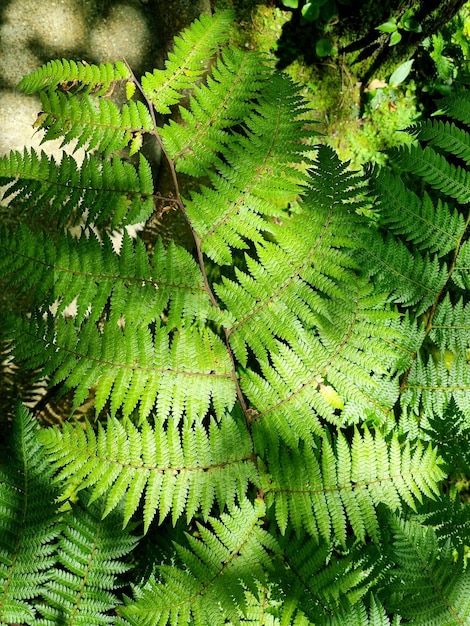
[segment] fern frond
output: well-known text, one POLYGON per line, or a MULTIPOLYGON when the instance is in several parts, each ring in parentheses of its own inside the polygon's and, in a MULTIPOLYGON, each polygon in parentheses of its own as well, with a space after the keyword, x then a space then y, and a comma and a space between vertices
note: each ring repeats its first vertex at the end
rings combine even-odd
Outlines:
POLYGON ((23 406, 19 406, 14 422, 10 448, 12 458, 3 458, 0 467, 0 625, 6 626, 16 623, 33 624, 35 619, 34 601, 41 594, 44 584, 52 577, 51 568, 55 565, 54 542, 59 533, 59 521, 56 500, 58 493, 57 485, 53 480, 53 472, 42 447, 38 441, 35 423, 27 411, 23 406))
POLYGON ((47 233, 21 226, 0 230, 0 241, 6 256, 0 258, 0 275, 6 276, 17 287, 17 292, 30 294, 31 304, 46 312, 55 303, 55 316, 62 314, 65 308, 74 301, 76 308, 75 321, 78 326, 86 319, 91 322, 104 317, 112 323, 144 326, 164 318, 168 329, 179 328, 197 323, 201 327, 209 318, 220 323, 223 319, 220 312, 211 307, 199 267, 185 249, 172 243, 165 249, 160 239, 154 247, 153 257, 149 259, 147 250, 140 239, 133 239, 124 233, 119 253, 115 253, 111 239, 105 234, 101 242, 91 233, 89 238, 83 236, 78 239, 65 235, 55 243, 47 233))
POLYGON ((439 349, 443 353, 448 350, 455 355, 458 353, 465 356, 470 348, 470 302, 464 303, 462 297, 453 305, 448 292, 445 297, 436 308, 432 321, 432 325, 429 332, 429 338, 439 349))
POLYGON ((462 93, 457 92, 439 101, 439 109, 452 118, 463 122, 466 126, 470 126, 470 105, 467 92, 466 94, 465 91, 462 93))
POLYGON ((96 65, 83 62, 76 62, 72 60, 63 59, 51 61, 24 77, 17 87, 25 93, 30 94, 49 88, 54 88, 58 87, 64 90, 72 89, 78 91, 94 92, 101 95, 107 92, 112 83, 132 78, 129 69, 123 62, 107 63, 96 65))
POLYGON ((342 610, 337 612, 331 617, 321 622, 321 626, 398 626, 401 624, 399 615, 392 619, 388 616, 383 606, 372 595, 369 610, 365 607, 363 603, 358 603, 349 610, 342 610))
POLYGON ((418 317, 432 306, 446 283, 448 276, 448 268, 446 264, 440 261, 437 255, 431 257, 427 254, 423 257, 416 249, 413 253, 399 240, 390 235, 383 239, 372 232, 362 256, 364 265, 379 291, 390 294, 389 299, 406 307, 412 307, 418 317))
POLYGON ((280 529, 284 534, 289 520, 297 533, 305 529, 315 538, 329 541, 333 536, 345 547, 348 523, 358 540, 365 542, 367 535, 379 543, 380 535, 376 509, 379 504, 384 504, 393 511, 401 508, 403 501, 414 509, 416 501, 421 501, 423 495, 432 498, 438 491, 438 482, 446 476, 440 467, 436 449, 425 447, 419 442, 412 448, 408 442, 402 448, 395 435, 389 443, 377 431, 373 436, 366 428, 362 435, 356 428, 351 447, 342 433, 338 433, 334 446, 325 438, 318 449, 301 443, 295 451, 281 446, 275 454, 273 448, 268 459, 270 474, 269 483, 263 485, 266 495, 266 503, 274 507, 276 520, 280 529))
POLYGON ((269 578, 281 592, 283 623, 293 623, 288 614, 290 606, 291 613, 300 612, 314 624, 323 624, 331 614, 337 614, 341 608, 352 607, 363 598, 379 574, 379 568, 374 565, 378 561, 374 546, 349 546, 344 551, 334 545, 322 540, 318 542, 310 536, 302 535, 294 535, 291 526, 280 542, 282 550, 281 562, 269 578))
POLYGON ((75 504, 67 513, 57 548, 58 556, 58 566, 51 573, 51 580, 44 585, 42 601, 36 606, 43 617, 36 622, 38 626, 50 626, 65 622, 70 626, 88 623, 99 625, 114 623, 114 610, 120 602, 115 593, 118 586, 118 576, 131 568, 120 560, 131 551, 138 539, 120 528, 119 515, 116 511, 103 521, 103 502, 95 502, 89 506, 82 498, 80 505, 75 504))
POLYGON ((452 281, 458 287, 463 290, 470 290, 470 243, 467 239, 462 245, 458 253, 455 263, 454 270, 452 274, 452 281))
POLYGON ((190 99, 188 109, 180 107, 181 122, 177 123, 172 120, 161 129, 160 133, 169 156, 174 160, 177 170, 193 176, 204 176, 210 167, 218 161, 221 149, 233 140, 233 135, 230 129, 239 124, 243 124, 253 109, 253 100, 258 96, 269 77, 264 58, 257 54, 250 54, 234 49, 229 49, 223 51, 211 70, 204 83, 196 87, 190 99))
POLYGON ((392 174, 389 170, 384 168, 374 172, 370 180, 371 191, 377 194, 377 202, 375 206, 379 210, 380 222, 387 229, 400 236, 419 250, 425 253, 436 254, 441 257, 457 247, 465 228, 465 221, 462 215, 454 208, 445 203, 440 199, 434 204, 429 195, 425 191, 421 198, 405 186, 401 178, 392 174))
POLYGON ((97 100, 86 94, 77 95, 58 91, 40 91, 42 109, 39 128, 44 129, 45 133, 41 143, 58 138, 62 139, 61 148, 75 140, 74 151, 84 146, 89 151, 93 150, 107 156, 112 153, 122 150, 130 144, 137 135, 153 130, 153 124, 148 109, 140 102, 131 101, 124 104, 120 110, 112 100, 101 98, 97 100))
POLYGON ((451 545, 447 542, 444 546, 439 545, 434 531, 415 522, 410 521, 396 520, 393 525, 394 537, 393 553, 397 567, 395 571, 396 582, 388 588, 392 598, 390 604, 397 613, 417 626, 455 626, 467 623, 470 618, 470 572, 463 569, 461 565, 453 562, 451 545))
POLYGON ((117 611, 132 626, 164 626, 168 624, 181 624, 192 623, 196 626, 218 626, 226 623, 227 619, 239 624, 239 609, 244 609, 246 600, 245 589, 257 593, 258 581, 263 582, 266 577, 265 572, 272 569, 272 553, 276 554, 279 549, 276 541, 262 526, 264 511, 263 502, 257 501, 254 506, 244 499, 238 507, 233 507, 230 514, 223 513, 218 519, 210 518, 212 530, 198 523, 198 536, 187 535, 187 546, 176 545, 176 555, 181 565, 160 565, 154 577, 146 583, 144 587, 135 591, 136 599, 117 611))
POLYGON ((403 171, 412 173, 420 177, 433 188, 454 199, 460 204, 467 204, 470 200, 470 172, 464 168, 451 164, 444 155, 438 153, 428 146, 423 148, 419 145, 410 145, 389 152, 393 163, 403 171))
POLYGON ((427 143, 427 145, 434 146, 463 160, 466 165, 470 165, 470 135, 466 131, 456 127, 454 123, 446 122, 435 119, 423 121, 407 130, 420 141, 427 143))
POLYGON ((285 206, 297 199, 305 179, 300 167, 306 148, 300 141, 307 136, 302 117, 306 110, 297 86, 286 77, 274 74, 266 84, 259 104, 244 121, 244 133, 233 134, 229 144, 222 147, 216 171, 208 174, 212 184, 211 188, 202 186, 198 192, 192 192, 189 199, 185 200, 187 214, 200 240, 202 251, 218 264, 230 265, 232 261, 232 249, 248 249, 248 242, 262 242, 272 229, 273 218, 285 218, 285 206))
POLYGON ((404 412, 411 411, 414 415, 423 417, 432 416, 442 416, 445 409, 453 397, 457 406, 463 413, 466 419, 470 419, 470 407, 468 401, 470 389, 470 370, 466 356, 458 353, 451 363, 446 362, 443 355, 438 355, 436 359, 431 357, 425 362, 418 356, 413 363, 402 389, 401 398, 401 405, 404 412))
POLYGON ((183 99, 186 90, 192 90, 207 70, 208 60, 226 40, 230 25, 233 19, 233 11, 228 10, 217 12, 212 16, 203 14, 178 36, 174 41, 174 50, 169 53, 164 70, 156 70, 152 73, 147 73, 142 78, 142 87, 146 95, 153 103, 157 112, 166 114, 171 112, 170 107, 183 99))
POLYGON ((114 156, 110 161, 102 161, 89 154, 80 166, 72 156, 63 153, 60 163, 42 153, 38 155, 33 149, 30 153, 25 150, 23 154, 13 152, 0 159, 0 183, 9 185, 4 192, 3 199, 9 198, 21 212, 32 215, 47 213, 47 219, 56 218, 61 222, 69 223, 92 222, 97 223, 110 222, 113 227, 145 221, 154 210, 152 176, 149 164, 141 154, 138 169, 114 156))
POLYGON ((15 351, 18 360, 29 368, 42 367, 44 375, 51 376, 51 385, 66 381, 66 388, 76 388, 73 406, 78 407, 88 396, 90 387, 96 386, 96 410, 101 411, 109 397, 111 414, 115 415, 120 408, 126 416, 138 408, 140 419, 144 419, 156 404, 157 418, 163 422, 171 415, 177 422, 184 416, 191 422, 202 420, 212 406, 219 418, 228 410, 232 409, 236 399, 230 359, 225 346, 218 336, 208 328, 184 327, 174 332, 162 326, 153 330, 147 326, 125 325, 123 329, 116 323, 105 323, 101 331, 90 319, 78 325, 74 319, 56 318, 49 314, 20 319, 15 322, 18 334, 15 351))
POLYGON ((109 418, 106 429, 100 425, 96 437, 89 423, 85 431, 78 425, 64 424, 63 432, 53 428, 42 432, 40 436, 56 468, 60 469, 60 478, 74 484, 79 481, 78 489, 92 487, 92 501, 105 494, 104 516, 108 515, 120 501, 124 500, 124 525, 128 522, 142 500, 144 512, 144 526, 146 532, 157 510, 160 524, 171 513, 173 524, 184 512, 189 522, 199 510, 206 520, 216 500, 221 509, 233 502, 238 494, 245 493, 249 484, 258 484, 259 480, 253 463, 251 442, 247 430, 228 415, 218 425, 212 420, 208 430, 200 423, 191 426, 185 423, 180 434, 174 420, 168 422, 166 429, 159 425, 153 428, 145 420, 140 430, 130 422, 109 418))

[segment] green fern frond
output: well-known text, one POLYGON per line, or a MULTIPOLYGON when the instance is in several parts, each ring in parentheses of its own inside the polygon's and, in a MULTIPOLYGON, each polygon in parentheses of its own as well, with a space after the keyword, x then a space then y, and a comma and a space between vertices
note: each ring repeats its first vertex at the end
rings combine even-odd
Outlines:
POLYGON ((418 317, 432 306, 446 283, 448 278, 448 268, 446 264, 440 261, 435 254, 432 258, 428 255, 422 256, 418 251, 410 252, 404 243, 390 235, 383 240, 373 232, 369 239, 368 245, 362 256, 364 264, 378 289, 385 293, 389 293, 390 300, 406 307, 412 307, 418 317))
POLYGON ((370 179, 371 191, 377 194, 377 202, 374 207, 378 209, 381 224, 396 236, 398 235, 421 251, 436 254, 441 257, 457 247, 465 228, 465 221, 462 215, 454 208, 445 203, 439 198, 435 204, 425 191, 421 197, 406 187, 400 177, 394 175, 388 170, 384 168, 374 172, 370 179))
POLYGON ((389 443, 377 432, 373 435, 366 429, 362 435, 356 428, 351 446, 342 434, 338 433, 334 446, 325 438, 319 448, 301 444, 295 451, 281 446, 275 455, 272 448, 268 461, 270 473, 268 482, 262 485, 266 493, 266 503, 274 507, 276 520, 280 529, 284 534, 289 520, 298 534, 305 528, 315 538, 329 541, 333 536, 345 547, 348 523, 358 540, 364 542, 369 535, 376 542, 381 541, 376 509, 380 503, 394 511, 401 508, 403 501, 414 509, 416 501, 421 502, 423 494, 432 499, 438 492, 438 482, 446 476, 440 467, 436 449, 425 447, 419 442, 412 448, 408 442, 401 447, 395 435, 389 443))
POLYGON ((446 361, 443 354, 439 354, 436 359, 431 357, 425 362, 418 356, 413 363, 402 389, 401 398, 401 405, 405 414, 410 410, 414 415, 423 417, 432 416, 442 417, 444 411, 452 398, 463 413, 466 419, 470 419, 470 407, 468 400, 470 389, 470 370, 466 356, 458 353, 451 362, 446 361))
POLYGON ((338 611, 333 616, 322 621, 319 625, 324 626, 399 626, 401 621, 398 615, 392 618, 389 617, 381 603, 371 594, 368 608, 362 603, 356 603, 353 608, 338 611))
POLYGON ((16 623, 34 624, 35 620, 34 602, 41 593, 44 585, 52 576, 51 568, 55 565, 54 542, 59 533, 59 521, 56 500, 58 493, 58 485, 54 483, 52 469, 42 447, 38 442, 35 423, 27 411, 23 406, 19 406, 13 425, 11 441, 11 458, 2 458, 0 469, 0 625, 6 626, 16 623))
POLYGON ((222 148, 215 172, 209 173, 212 187, 202 186, 198 192, 192 192, 189 199, 185 200, 187 214, 199 238, 202 251, 218 264, 229 266, 232 262, 232 249, 248 249, 248 242, 262 242, 271 231, 274 218, 282 219, 285 215, 285 207, 298 198, 305 180, 300 165, 307 149, 300 141, 307 138, 304 116, 306 109, 298 87, 286 77, 274 74, 265 85, 260 103, 244 121, 244 133, 233 134, 229 144, 222 148))
POLYGON ((141 154, 138 169, 114 156, 110 161, 102 161, 89 154, 80 166, 72 156, 63 153, 60 163, 42 153, 38 155, 33 149, 30 153, 25 150, 23 155, 18 152, 13 152, 0 159, 0 183, 8 186, 4 192, 3 199, 9 199, 20 211, 31 215, 47 213, 47 219, 56 218, 62 222, 69 223, 92 222, 97 223, 110 222, 112 226, 116 227, 145 221, 154 210, 152 176, 149 164, 141 154))
POLYGON ((417 626, 456 626, 468 623, 470 616, 470 572, 463 569, 461 564, 453 563, 451 544, 440 545, 433 530, 411 521, 396 520, 393 524, 394 538, 393 552, 396 565, 395 576, 396 582, 388 588, 391 598, 390 604, 401 616, 417 626))
POLYGON ((432 325, 429 332, 429 338, 439 349, 443 354, 447 349, 455 356, 458 352, 462 355, 467 355, 467 351, 470 350, 470 302, 465 303, 460 297, 454 305, 448 293, 436 308, 432 321, 432 325))
POLYGON ((93 91, 98 94, 106 93, 113 82, 125 80, 131 77, 130 72, 125 63, 119 61, 115 63, 106 63, 97 65, 84 62, 76 62, 72 60, 63 59, 50 61, 23 78, 17 87, 25 93, 30 94, 49 88, 54 88, 58 86, 64 90, 72 89, 79 91, 83 90, 87 92, 93 91))
POLYGON ((153 130, 153 124, 148 109, 140 102, 131 101, 124 104, 120 110, 112 100, 102 98, 98 99, 93 98, 86 94, 77 95, 58 91, 40 91, 42 111, 38 120, 37 127, 46 131, 41 143, 58 138, 62 139, 61 148, 75 140, 74 151, 84 146, 88 151, 94 150, 106 156, 123 149, 129 145, 137 135, 153 130))
POLYGON ((254 506, 243 499, 239 507, 233 507, 230 514, 222 514, 219 519, 209 518, 212 530, 198 523, 196 536, 187 534, 187 546, 175 545, 176 556, 181 565, 162 565, 158 567, 154 577, 146 583, 143 588, 135 590, 136 600, 118 609, 119 615, 128 620, 124 624, 144 626, 164 626, 168 624, 193 624, 197 626, 217 626, 225 624, 227 619, 235 624, 239 624, 239 609, 244 609, 246 600, 245 591, 257 592, 258 581, 263 582, 266 577, 265 572, 272 569, 272 553, 276 554, 280 550, 277 542, 262 526, 264 507, 261 501, 256 501, 254 506))
POLYGON ((31 369, 42 366, 44 375, 51 376, 51 385, 65 381, 68 389, 75 388, 74 407, 78 407, 88 396, 90 388, 96 386, 96 410, 100 412, 110 398, 110 411, 114 416, 121 408, 125 416, 131 414, 137 406, 141 421, 146 418, 156 404, 156 418, 163 422, 170 416, 178 422, 184 416, 191 422, 202 420, 212 406, 219 418, 235 404, 236 396, 229 355, 221 339, 208 328, 186 327, 173 331, 161 326, 153 330, 147 326, 124 325, 108 322, 100 330, 94 322, 87 319, 80 325, 72 318, 54 317, 50 314, 22 318, 14 322, 19 333, 15 349, 18 360, 31 369))
POLYGON ((112 418, 108 419, 107 428, 100 426, 96 436, 89 423, 85 431, 78 425, 65 424, 62 433, 56 429, 49 429, 40 433, 41 440, 48 450, 55 467, 60 469, 59 478, 78 485, 78 489, 92 487, 92 501, 104 494, 106 504, 103 515, 108 515, 122 499, 124 503, 124 525, 128 522, 142 500, 144 512, 144 526, 146 532, 157 511, 160 523, 171 513, 173 524, 184 512, 189 522, 199 510, 206 520, 216 500, 221 509, 234 501, 237 495, 245 493, 249 484, 258 484, 259 480, 253 463, 251 442, 247 430, 228 415, 218 425, 213 420, 207 430, 200 422, 192 426, 185 423, 180 434, 174 420, 169 421, 165 430, 160 424, 153 428, 145 420, 140 430, 129 421, 122 422, 112 418))
POLYGON ((462 93, 457 92, 439 101, 439 109, 452 118, 462 122, 467 126, 470 126, 470 104, 468 95, 465 91, 462 93))
POLYGON ((253 101, 262 91, 264 84, 269 78, 264 58, 257 54, 250 54, 234 49, 224 50, 211 69, 204 83, 196 87, 190 99, 188 109, 180 107, 181 122, 170 121, 160 132, 168 154, 175 162, 177 170, 193 176, 204 176, 210 167, 218 161, 221 148, 232 141, 234 135, 230 131, 235 125, 243 123, 253 110, 253 101))
POLYGON ((152 73, 147 73, 142 78, 142 87, 146 95, 153 103, 157 112, 166 114, 171 112, 170 107, 181 101, 184 97, 186 90, 192 90, 208 69, 208 60, 226 40, 233 17, 233 11, 227 10, 218 12, 211 16, 203 14, 178 36, 174 41, 174 50, 169 53, 164 70, 156 70, 152 73))
POLYGON ((410 145, 390 152, 390 157, 393 163, 403 171, 408 172, 420 177, 433 188, 454 199, 460 204, 465 205, 470 201, 470 171, 462 167, 451 164, 445 156, 435 151, 429 145, 423 148, 419 145, 410 145))
POLYGON ((114 610, 120 602, 115 592, 118 586, 118 575, 130 570, 130 565, 119 561, 134 548, 138 538, 120 528, 120 515, 116 512, 112 513, 103 521, 103 502, 95 502, 89 505, 83 497, 81 502, 66 513, 57 549, 59 563, 51 573, 51 580, 44 585, 41 602, 36 607, 43 618, 36 621, 37 626, 53 626, 64 623, 70 626, 85 624, 103 625, 114 623, 114 610))
POLYGON ((458 287, 463 290, 470 290, 470 243, 467 239, 462 245, 458 253, 455 263, 454 270, 452 274, 452 281, 458 287))
POLYGON ((224 320, 221 313, 211 306, 199 267, 185 249, 171 242, 167 250, 159 240, 150 259, 141 239, 132 239, 125 232, 117 254, 110 239, 105 233, 101 242, 92 234, 77 239, 66 235, 55 243, 48 234, 21 225, 0 231, 0 239, 5 256, 0 258, 0 275, 6 276, 17 288, 18 293, 31 294, 31 303, 44 312, 55 303, 55 316, 61 315, 66 307, 74 302, 76 307, 75 322, 78 326, 86 320, 97 321, 104 317, 112 324, 144 326, 165 319, 167 329, 180 328, 196 323, 201 327, 209 318, 220 323, 224 320))
POLYGON ((454 123, 434 119, 432 120, 426 120, 410 128, 409 132, 421 142, 427 143, 427 145, 434 146, 463 160, 466 165, 470 165, 470 136, 466 131, 456 127, 454 123))

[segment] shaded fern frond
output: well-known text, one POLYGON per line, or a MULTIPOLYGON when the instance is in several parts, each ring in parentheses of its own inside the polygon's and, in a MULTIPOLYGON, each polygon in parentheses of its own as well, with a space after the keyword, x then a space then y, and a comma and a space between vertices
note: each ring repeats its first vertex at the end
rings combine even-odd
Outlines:
POLYGON ((180 434, 174 421, 170 419, 165 430, 160 424, 153 428, 145 420, 140 430, 129 421, 121 422, 109 417, 106 430, 101 425, 96 436, 89 423, 85 431, 78 425, 65 424, 62 433, 56 428, 41 432, 41 440, 47 448, 61 479, 78 485, 78 489, 92 487, 92 501, 105 494, 104 517, 123 500, 125 525, 143 501, 145 532, 157 512, 160 524, 170 512, 173 523, 184 513, 189 522, 199 510, 206 519, 216 501, 221 510, 246 491, 249 484, 257 484, 259 479, 252 459, 251 441, 245 429, 231 417, 225 416, 218 426, 213 420, 208 430, 200 423, 191 426, 185 423, 180 434))
POLYGON ((152 73, 147 73, 142 78, 142 86, 146 95, 152 102, 159 113, 170 113, 170 107, 183 99, 186 90, 192 90, 207 70, 209 59, 225 41, 228 35, 228 31, 233 18, 233 12, 228 10, 217 12, 212 16, 203 14, 178 36, 174 41, 174 50, 169 53, 164 70, 156 70, 152 73))
POLYGON ((67 511, 57 548, 58 565, 51 573, 51 580, 44 585, 42 597, 36 608, 43 618, 36 622, 38 626, 48 626, 65 623, 70 626, 85 624, 103 625, 114 623, 115 616, 114 611, 120 602, 115 593, 119 585, 117 576, 127 571, 131 567, 119 560, 131 551, 138 539, 120 528, 120 516, 116 511, 102 520, 103 502, 94 502, 90 506, 83 497, 79 505, 73 505, 71 510, 67 511))
POLYGON ((414 309, 419 316, 432 306, 448 279, 448 268, 446 264, 439 261, 438 256, 421 255, 418 251, 410 252, 405 244, 389 235, 384 241, 380 236, 370 236, 369 244, 363 254, 364 266, 369 269, 369 273, 380 291, 390 294, 391 301, 414 309))
POLYGON ((58 86, 65 90, 69 89, 91 91, 101 94, 105 93, 113 82, 129 79, 131 74, 125 63, 118 61, 114 63, 107 63, 96 65, 83 62, 78 63, 72 60, 63 59, 51 61, 24 77, 17 87, 28 95, 49 87, 54 88, 58 86))
POLYGON ((83 220, 97 223, 110 222, 113 227, 145 221, 154 209, 152 176, 149 164, 141 154, 138 169, 114 156, 111 161, 101 161, 90 155, 86 157, 80 167, 72 156, 63 154, 60 163, 42 153, 38 155, 33 149, 29 153, 25 150, 23 154, 13 152, 0 159, 0 183, 5 184, 11 183, 4 192, 3 199, 9 198, 21 212, 29 214, 46 213, 48 219, 55 218, 66 223, 79 223, 83 220))
POLYGON ((11 458, 2 457, 0 467, 0 625, 7 626, 16 623, 33 624, 35 616, 34 601, 41 594, 44 584, 53 577, 51 570, 55 563, 54 542, 59 533, 58 514, 55 502, 58 494, 57 484, 54 485, 52 469, 37 438, 35 422, 23 406, 19 406, 13 426, 11 441, 11 458))
POLYGON ((423 494, 431 499, 438 491, 438 482, 446 476, 440 467, 436 449, 429 446, 425 448, 419 441, 412 449, 409 443, 401 447, 396 437, 387 443, 378 431, 373 435, 366 429, 362 436, 356 428, 351 447, 342 433, 338 434, 334 447, 325 438, 318 449, 302 444, 294 451, 281 446, 277 453, 268 458, 270 473, 270 480, 265 486, 267 504, 274 506, 276 521, 284 534, 289 520, 297 534, 306 528, 313 537, 329 541, 333 537, 345 546, 349 524, 357 538, 364 542, 367 535, 379 543, 380 535, 376 509, 381 502, 392 510, 400 509, 403 501, 414 509, 416 500, 421 502, 423 494))
POLYGON ((190 99, 188 109, 180 107, 181 122, 170 121, 160 132, 168 154, 175 162, 177 170, 194 176, 203 176, 219 159, 219 153, 222 148, 233 140, 233 133, 229 130, 237 124, 242 124, 251 113, 253 108, 253 99, 259 95, 265 82, 269 79, 264 58, 257 54, 250 54, 234 49, 224 50, 211 69, 205 83, 196 87, 190 99))
POLYGON ((159 240, 154 248, 153 257, 149 259, 147 250, 140 239, 131 239, 125 232, 119 252, 115 253, 111 240, 105 234, 101 243, 91 234, 89 238, 83 236, 78 239, 65 235, 55 243, 48 234, 21 225, 11 229, 0 230, 0 243, 6 255, 0 258, 0 275, 6 275, 20 293, 30 294, 32 304, 45 311, 55 303, 54 315, 59 315, 72 303, 76 303, 75 324, 80 325, 84 320, 97 321, 103 316, 111 323, 144 326, 164 318, 168 329, 189 326, 195 322, 202 326, 209 318, 220 322, 223 318, 210 304, 199 267, 185 249, 171 242, 167 250, 159 240))
POLYGON ((449 116, 464 123, 465 125, 470 126, 470 104, 467 92, 459 93, 457 92, 439 101, 439 109, 449 116))
POLYGON ((377 202, 376 207, 379 211, 380 223, 396 235, 400 235, 419 250, 435 254, 441 257, 457 246, 465 228, 465 221, 462 215, 454 208, 449 206, 440 199, 434 204, 429 195, 425 191, 420 198, 412 191, 406 187, 400 177, 394 175, 385 168, 374 173, 370 181, 372 191, 377 194, 377 202))
POLYGON ((470 170, 451 164, 445 157, 428 146, 423 148, 419 145, 410 145, 390 152, 391 159, 400 169, 420 177, 433 188, 454 199, 460 204, 467 204, 470 200, 470 170))
POLYGON ((280 541, 282 549, 282 567, 278 566, 270 578, 281 592, 283 602, 282 623, 294 623, 292 619, 295 612, 300 612, 314 624, 329 623, 328 615, 340 613, 342 608, 353 606, 362 599, 378 575, 378 568, 373 565, 377 561, 376 548, 363 546, 349 547, 345 550, 338 550, 338 547, 322 540, 318 542, 309 536, 304 535, 296 536, 290 527, 288 533, 280 541), (289 620, 289 606, 291 615, 289 620))
POLYGON ((381 603, 371 594, 368 608, 361 602, 355 604, 352 608, 338 611, 330 618, 328 618, 321 622, 321 626, 399 626, 401 621, 398 615, 392 618, 389 617, 381 603))
POLYGON ((456 626, 467 623, 470 618, 470 572, 463 569, 462 565, 453 562, 451 544, 440 545, 433 530, 411 521, 396 520, 393 525, 394 536, 393 555, 397 566, 395 572, 396 582, 388 588, 391 598, 390 605, 403 617, 417 626, 456 626))
POLYGON ((41 91, 41 97, 42 111, 38 128, 45 129, 45 133, 42 142, 58 138, 62 139, 61 148, 75 140, 74 151, 84 146, 89 151, 93 150, 101 153, 105 156, 123 149, 139 134, 153 129, 153 125, 148 109, 140 102, 131 102, 124 104, 120 110, 112 100, 102 98, 97 100, 85 94, 79 96, 55 91, 41 91))
POLYGON ((263 582, 266 577, 265 572, 272 569, 272 553, 277 553, 279 549, 277 542, 261 525, 265 506, 258 500, 254 506, 244 499, 238 507, 233 507, 230 514, 223 513, 218 519, 210 517, 211 529, 197 523, 198 536, 187 535, 187 546, 175 545, 177 559, 181 565, 162 565, 158 567, 154 577, 147 582, 144 587, 135 589, 135 602, 128 601, 127 606, 119 608, 118 613, 128 621, 116 623, 143 626, 164 626, 168 624, 186 624, 192 623, 196 626, 221 626, 229 620, 235 624, 239 623, 239 609, 244 610, 246 599, 246 588, 253 593, 257 593, 258 581, 263 582))
POLYGON ((452 123, 434 119, 424 121, 411 128, 410 131, 420 142, 426 142, 428 145, 437 147, 463 160, 466 165, 470 165, 470 135, 464 130, 457 127, 452 123))

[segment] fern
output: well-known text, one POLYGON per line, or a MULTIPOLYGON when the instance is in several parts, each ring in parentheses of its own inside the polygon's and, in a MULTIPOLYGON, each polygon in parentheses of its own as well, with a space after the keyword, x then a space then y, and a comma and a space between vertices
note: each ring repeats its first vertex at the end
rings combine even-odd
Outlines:
POLYGON ((21 81, 20 89, 40 95, 42 110, 35 125, 45 141, 58 138, 76 153, 58 161, 36 152, 13 153, 0 160, 6 218, 0 226, 0 277, 13 302, 2 322, 5 370, 15 368, 19 378, 8 375, 9 396, 26 376, 44 398, 20 391, 38 415, 50 396, 71 396, 70 417, 77 417, 78 406, 94 398, 94 418, 36 429, 24 408, 18 409, 0 478, 1 623, 58 624, 262 624, 303 626, 429 624, 467 623, 469 617, 467 572, 464 568, 469 531, 464 475, 468 470, 470 351, 468 208, 469 189, 470 111, 462 97, 443 101, 446 120, 424 121, 410 130, 415 144, 389 152, 391 167, 354 173, 329 147, 314 145, 312 114, 293 80, 275 71, 267 57, 227 46, 232 12, 202 17, 176 39, 165 68, 145 75, 139 83, 125 63, 96 66, 54 60, 21 81), (140 152, 145 134, 158 144, 174 188, 162 196, 153 186, 158 177, 140 152), (175 213, 192 238, 187 245, 171 222, 175 213), (111 102, 108 93, 125 86, 125 102, 111 102), (130 234, 125 227, 146 221, 142 238, 130 234), (162 222, 162 232, 150 239, 151 223, 162 222), (135 157, 136 166, 123 157, 122 150, 135 157))
POLYGON ((0 469, 0 624, 5 625, 23 622, 31 624, 35 614, 32 602, 40 593, 51 577, 51 568, 54 564, 54 542, 59 533, 57 507, 54 503, 58 490, 52 479, 53 475, 52 469, 35 435, 35 427, 26 410, 19 408, 11 437, 12 442, 11 451, 12 456, 7 466, 4 462, 0 469))

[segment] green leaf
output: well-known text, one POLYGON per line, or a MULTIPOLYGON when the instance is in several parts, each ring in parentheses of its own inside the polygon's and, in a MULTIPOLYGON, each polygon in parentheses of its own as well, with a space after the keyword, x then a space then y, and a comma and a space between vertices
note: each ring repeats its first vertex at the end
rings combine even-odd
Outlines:
POLYGON ((320 14, 320 5, 317 3, 309 2, 303 6, 301 12, 303 17, 306 21, 311 22, 317 20, 320 14))
POLYGON ((398 44, 401 40, 402 39, 402 35, 397 31, 396 31, 391 34, 391 35, 389 43, 389 46, 393 46, 398 44))
POLYGON ((397 25, 396 20, 392 19, 388 21, 387 21, 376 27, 376 30, 387 33, 393 33, 398 30, 397 29, 397 25))
POLYGON ((286 7, 296 9, 298 8, 298 0, 282 0, 282 4, 286 7))
POLYGON ((325 57, 331 55, 333 55, 336 50, 332 43, 330 39, 322 38, 316 42, 316 54, 320 57, 325 57))
POLYGON ((390 87, 395 87, 404 82, 409 75, 411 71, 414 59, 409 60, 403 63, 394 71, 390 77, 389 82, 390 87))

